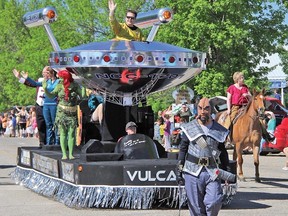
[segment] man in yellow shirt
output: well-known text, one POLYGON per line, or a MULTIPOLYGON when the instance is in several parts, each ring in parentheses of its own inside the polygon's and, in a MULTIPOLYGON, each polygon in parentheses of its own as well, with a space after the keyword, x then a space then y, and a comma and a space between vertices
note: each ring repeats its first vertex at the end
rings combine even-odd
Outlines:
POLYGON ((137 16, 137 12, 133 10, 127 10, 126 14, 125 23, 120 23, 116 20, 115 16, 115 12, 117 5, 118 4, 115 4, 114 0, 109 0, 108 4, 109 8, 109 19, 111 27, 116 36, 115 40, 129 40, 144 41, 145 39, 141 30, 141 29, 134 25, 137 16))

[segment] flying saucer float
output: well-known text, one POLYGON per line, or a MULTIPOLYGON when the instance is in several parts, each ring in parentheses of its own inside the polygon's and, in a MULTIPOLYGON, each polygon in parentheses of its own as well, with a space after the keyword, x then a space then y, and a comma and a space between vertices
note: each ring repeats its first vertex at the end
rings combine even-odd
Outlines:
MULTIPOLYGON (((176 164, 176 155, 171 155, 167 158, 162 158, 152 139, 144 135, 136 134, 128 145, 123 137, 122 145, 129 146, 129 156, 125 153, 114 153, 114 143, 102 141, 92 141, 98 145, 92 145, 89 154, 89 145, 85 144, 81 149, 75 152, 77 159, 72 161, 61 160, 61 151, 54 146, 51 150, 28 147, 19 147, 18 152, 18 165, 14 172, 13 177, 17 183, 21 184, 40 194, 53 198, 71 207, 82 207, 113 208, 118 207, 132 209, 145 209, 160 206, 175 208, 186 201, 185 190, 177 185, 175 172, 176 164), (141 151, 147 152, 141 155, 141 151)), ((168 8, 159 9, 145 13, 141 13, 137 16, 136 25, 141 28, 153 26, 145 42, 131 41, 115 41, 95 42, 74 47, 65 50, 61 50, 50 28, 49 24, 57 20, 57 14, 55 8, 48 7, 25 14, 23 19, 26 26, 31 27, 44 25, 54 50, 50 55, 49 61, 51 66, 56 70, 65 68, 72 72, 77 81, 86 87, 96 89, 102 93, 108 102, 122 106, 135 106, 149 94, 176 86, 192 78, 206 68, 206 53, 187 49, 159 42, 153 41, 158 29, 161 24, 170 22, 173 16, 172 11, 168 8)), ((236 182, 223 186, 225 197, 222 204, 229 204, 236 191, 236 182)), ((231 161, 230 166, 231 172, 236 173, 235 161, 231 161)))
POLYGON ((145 13, 141 13, 137 16, 136 25, 141 28, 153 26, 145 42, 131 41, 116 41, 94 42, 70 48, 71 49, 61 50, 50 28, 49 24, 57 20, 57 14, 55 8, 49 7, 43 9, 28 13, 23 18, 25 25, 29 27, 44 25, 54 50, 50 55, 49 61, 51 66, 56 69, 64 68, 68 68, 78 77, 81 84, 85 83, 88 88, 95 88, 101 91, 107 98, 110 102, 122 105, 135 105, 150 93, 167 89, 187 81, 192 78, 206 68, 206 54, 202 52, 187 49, 160 42, 153 41, 154 38, 160 25, 171 21, 173 17, 171 9, 167 8, 163 8, 145 13))

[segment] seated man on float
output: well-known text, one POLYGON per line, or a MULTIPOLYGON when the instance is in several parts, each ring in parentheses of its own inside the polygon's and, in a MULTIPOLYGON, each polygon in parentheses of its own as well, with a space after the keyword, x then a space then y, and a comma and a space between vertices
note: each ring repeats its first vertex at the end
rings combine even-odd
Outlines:
POLYGON ((134 25, 137 16, 137 12, 133 10, 127 10, 126 14, 125 23, 120 23, 116 20, 115 16, 115 12, 117 5, 113 0, 109 0, 108 4, 109 8, 109 19, 111 27, 113 31, 116 36, 115 40, 129 40, 144 41, 145 39, 141 30, 141 29, 134 25))
POLYGON ((151 138, 143 134, 137 134, 137 125, 133 122, 128 122, 125 128, 127 135, 120 138, 117 143, 114 152, 117 153, 123 153, 124 155, 124 159, 158 159, 159 155, 155 144, 151 138))

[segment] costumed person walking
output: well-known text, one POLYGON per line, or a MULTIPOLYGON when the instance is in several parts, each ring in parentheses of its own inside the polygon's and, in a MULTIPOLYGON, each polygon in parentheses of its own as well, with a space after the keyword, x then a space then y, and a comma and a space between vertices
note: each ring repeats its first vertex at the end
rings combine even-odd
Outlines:
POLYGON ((47 84, 46 81, 43 81, 43 86, 46 96, 53 98, 58 95, 58 104, 56 116, 55 123, 60 132, 60 144, 62 152, 62 159, 67 159, 67 146, 68 148, 68 155, 69 159, 74 159, 73 152, 74 145, 76 144, 76 129, 78 125, 77 112, 77 100, 85 95, 85 90, 83 87, 82 91, 80 87, 77 83, 75 83, 72 77, 71 73, 66 70, 58 71, 58 76, 60 80, 59 84, 55 88, 53 91, 49 92, 47 88, 47 84))
POLYGON ((198 114, 197 118, 188 123, 182 125, 181 128, 183 132, 180 148, 178 165, 177 180, 178 184, 185 183, 185 188, 188 200, 188 205, 191 216, 201 215, 216 216, 221 209, 223 194, 221 186, 220 173, 220 169, 224 173, 229 163, 228 153, 226 151, 224 143, 229 132, 229 131, 211 118, 211 107, 208 98, 202 98, 198 104, 198 114), (218 159, 220 159, 221 165, 218 165, 218 159))

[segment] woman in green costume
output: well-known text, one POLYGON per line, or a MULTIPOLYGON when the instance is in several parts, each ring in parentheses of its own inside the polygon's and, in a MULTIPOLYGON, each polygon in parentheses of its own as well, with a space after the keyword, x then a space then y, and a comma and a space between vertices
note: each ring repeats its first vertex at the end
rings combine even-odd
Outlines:
POLYGON ((45 95, 52 98, 58 96, 59 103, 57 108, 57 112, 56 116, 55 123, 59 129, 60 133, 60 144, 62 152, 62 159, 67 159, 67 145, 69 154, 68 155, 69 159, 74 159, 73 154, 73 150, 76 140, 76 129, 78 124, 77 113, 77 101, 79 98, 84 96, 84 90, 81 90, 80 86, 76 83, 72 77, 71 73, 66 70, 62 70, 58 72, 58 76, 60 79, 59 83, 52 92, 49 93, 47 90, 47 85, 45 80, 42 85, 45 91, 45 95))

